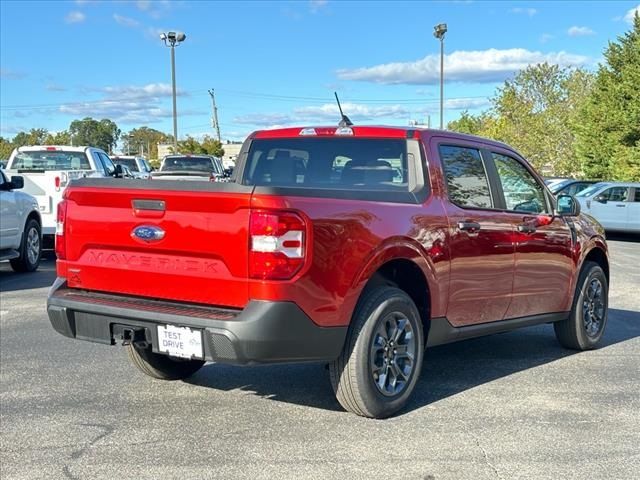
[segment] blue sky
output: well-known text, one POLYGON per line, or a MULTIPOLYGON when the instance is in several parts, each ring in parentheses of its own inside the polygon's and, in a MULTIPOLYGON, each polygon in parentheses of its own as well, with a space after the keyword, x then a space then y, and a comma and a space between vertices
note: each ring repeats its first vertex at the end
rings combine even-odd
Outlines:
POLYGON ((445 121, 456 119, 464 108, 474 112, 484 109, 497 86, 527 64, 547 61, 567 66, 595 68, 607 43, 631 28, 632 12, 640 7, 639 1, 565 2, 495 2, 473 1, 428 2, 302 1, 289 2, 127 1, 0 1, 0 136, 11 137, 18 131, 40 126, 53 131, 65 130, 72 120, 86 116, 113 119, 123 131, 145 125, 171 133, 170 53, 157 36, 163 31, 184 31, 188 39, 176 49, 179 136, 211 134, 211 104, 207 89, 215 88, 222 138, 239 140, 255 129, 284 125, 335 124, 338 120, 332 92, 337 89, 345 111, 355 123, 407 125, 410 120, 425 121, 430 115, 433 126, 438 126, 439 78, 439 44, 432 34, 435 23, 448 23, 445 45, 446 104, 445 121))

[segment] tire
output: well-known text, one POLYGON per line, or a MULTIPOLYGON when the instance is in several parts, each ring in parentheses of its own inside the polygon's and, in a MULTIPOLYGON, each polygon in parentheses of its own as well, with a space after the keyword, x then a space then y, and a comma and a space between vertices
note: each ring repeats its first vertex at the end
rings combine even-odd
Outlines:
POLYGON ((597 263, 589 261, 584 264, 579 276, 570 315, 566 320, 554 323, 555 334, 560 344, 566 348, 583 351, 595 348, 602 337, 606 326, 608 315, 608 283, 603 270, 597 263))
POLYGON ((27 220, 19 249, 20 257, 10 260, 11 268, 17 272, 33 272, 38 269, 42 254, 42 238, 40 225, 34 218, 27 220))
POLYGON ((127 348, 130 361, 136 367, 143 373, 155 379, 168 380, 178 380, 187 378, 194 374, 203 366, 205 362, 200 360, 190 360, 174 358, 169 356, 152 352, 151 347, 143 349, 137 347, 130 343, 127 348))
POLYGON ((411 395, 419 378, 421 370, 425 343, 421 318, 413 301, 405 292, 395 287, 377 286, 368 290, 358 302, 341 355, 329 365, 330 380, 338 401, 346 410, 361 416, 372 418, 384 418, 392 415, 404 407, 411 395))

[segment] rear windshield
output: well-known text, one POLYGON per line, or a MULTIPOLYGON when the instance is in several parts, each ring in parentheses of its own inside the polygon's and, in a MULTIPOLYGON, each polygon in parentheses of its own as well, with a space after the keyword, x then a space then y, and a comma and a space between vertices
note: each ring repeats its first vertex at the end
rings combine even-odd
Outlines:
POLYGON ((257 139, 252 141, 245 170, 243 183, 247 185, 340 188, 374 190, 408 191, 407 148, 406 141, 401 139, 339 138, 314 138, 257 139))
POLYGON ((48 170, 52 171, 59 170, 90 170, 91 167, 85 153, 81 152, 57 151, 36 151, 18 152, 12 162, 11 168, 25 171, 32 170, 48 170))
POLYGON ((129 168, 129 170, 133 172, 137 172, 139 171, 137 163, 134 159, 124 158, 114 157, 116 158, 112 158, 112 160, 114 164, 121 164, 129 168))
POLYGON ((211 158, 205 157, 169 157, 164 160, 161 171, 191 171, 214 172, 218 173, 211 158))

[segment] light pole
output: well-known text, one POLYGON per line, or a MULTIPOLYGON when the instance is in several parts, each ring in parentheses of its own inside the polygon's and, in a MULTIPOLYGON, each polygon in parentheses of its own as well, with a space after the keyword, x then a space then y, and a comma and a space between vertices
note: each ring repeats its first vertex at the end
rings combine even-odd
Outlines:
POLYGON ((443 118, 444 104, 443 100, 444 82, 444 38, 447 31, 447 25, 443 23, 434 26, 434 37, 440 40, 441 47, 440 58, 440 129, 443 130, 443 118))
POLYGON ((160 39, 165 42, 165 46, 171 47, 171 65, 172 81, 173 115, 174 153, 177 153, 177 120, 176 97, 175 61, 175 47, 186 39, 186 35, 182 32, 169 32, 160 34, 160 39))

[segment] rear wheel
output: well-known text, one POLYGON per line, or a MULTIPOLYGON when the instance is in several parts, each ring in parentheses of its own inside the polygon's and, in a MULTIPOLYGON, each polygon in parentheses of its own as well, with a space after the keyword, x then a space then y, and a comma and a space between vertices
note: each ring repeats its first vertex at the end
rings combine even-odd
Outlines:
POLYGON ((10 260, 11 268, 17 272, 33 272, 38 268, 42 253, 42 241, 40 224, 33 218, 27 221, 22 237, 20 248, 20 257, 10 260))
POLYGON ((424 346, 424 337, 421 320, 417 309, 411 298, 403 291, 395 287, 381 286, 370 289, 359 302, 353 317, 343 351, 338 359, 329 365, 331 382, 339 402, 348 411, 370 418, 385 418, 395 413, 405 406, 417 383, 422 365, 424 346))
POLYGON ((585 263, 579 277, 571 313, 566 320, 554 323, 556 336, 561 345, 567 348, 578 350, 586 350, 595 348, 603 335, 607 320, 608 298, 608 283, 603 270, 597 263, 589 261, 585 263))
POLYGON ((129 357, 132 364, 145 374, 153 378, 164 380, 175 380, 184 379, 192 375, 196 372, 203 366, 205 362, 201 360, 191 360, 175 358, 165 355, 154 353, 150 346, 144 349, 137 347, 133 344, 129 344, 127 348, 129 357))

